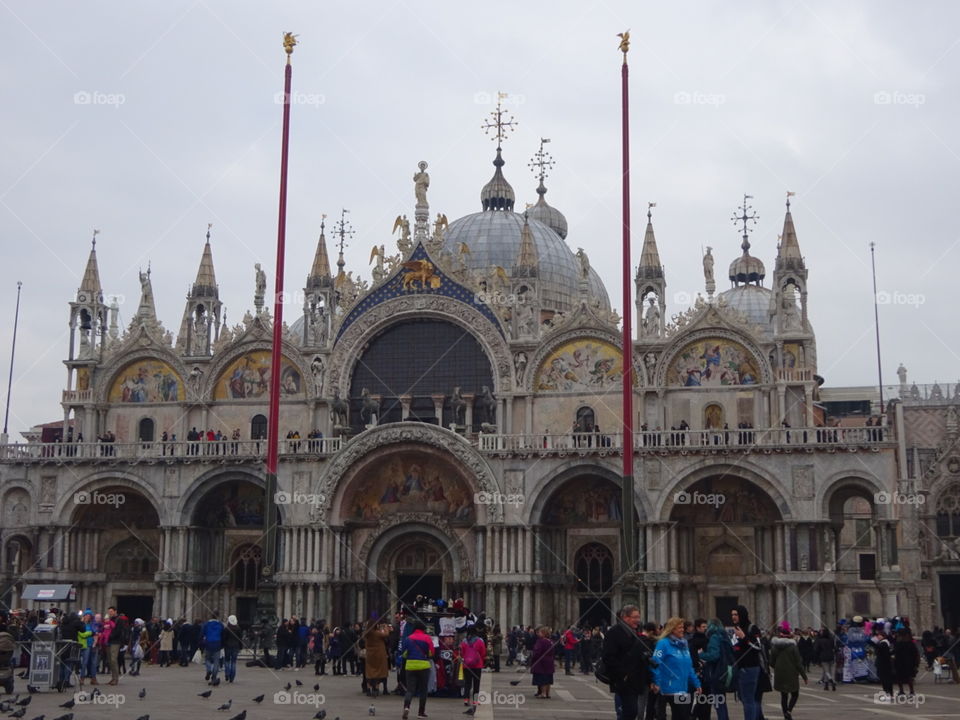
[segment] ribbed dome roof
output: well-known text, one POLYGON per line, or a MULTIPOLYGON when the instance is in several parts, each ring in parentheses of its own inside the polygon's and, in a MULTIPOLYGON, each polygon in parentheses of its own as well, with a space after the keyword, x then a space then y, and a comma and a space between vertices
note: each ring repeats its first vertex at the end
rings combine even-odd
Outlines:
POLYGON ((513 188, 505 178, 502 172, 502 168, 505 163, 501 155, 501 150, 498 146, 496 157, 493 163, 496 169, 492 178, 483 188, 481 192, 481 202, 484 210, 512 210, 515 202, 515 196, 513 188))
MULTIPOLYGON (((524 220, 523 215, 510 211, 486 211, 465 216, 451 223, 445 234, 444 249, 458 256, 459 243, 465 243, 471 252, 463 256, 468 268, 488 270, 498 265, 509 273, 516 262, 519 254, 524 220)), ((543 308, 566 312, 575 309, 578 303, 580 267, 579 259, 555 231, 528 213, 528 226, 536 247, 543 308)), ((596 272, 591 267, 588 280, 590 296, 599 299, 602 310, 610 310, 610 304, 606 289, 596 272)))
POLYGON ((725 291, 719 294, 718 301, 741 312, 753 323, 762 327, 767 334, 773 333, 770 314, 771 301, 774 293, 770 290, 757 285, 745 284, 725 291))

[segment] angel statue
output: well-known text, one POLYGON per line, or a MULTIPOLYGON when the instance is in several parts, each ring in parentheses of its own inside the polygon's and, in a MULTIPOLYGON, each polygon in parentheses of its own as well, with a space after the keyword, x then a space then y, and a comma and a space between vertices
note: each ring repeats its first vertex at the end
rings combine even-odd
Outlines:
POLYGON ((433 238, 434 242, 438 244, 442 243, 442 237, 443 233, 448 227, 447 215, 438 212, 435 222, 434 220, 434 233, 433 238))
POLYGON ((590 263, 587 254, 582 248, 578 248, 576 255, 580 264, 581 276, 585 279, 589 277, 590 263))
POLYGON ((376 264, 371 274, 373 278, 374 282, 379 282, 385 277, 386 273, 384 266, 385 252, 385 246, 381 244, 380 246, 374 245, 372 249, 369 262, 373 263, 376 258, 376 264))
POLYGON ((399 227, 400 231, 400 236, 397 241, 398 248, 401 252, 405 256, 411 252, 413 248, 411 237, 410 224, 406 214, 396 218, 393 228, 392 233, 396 233, 399 227))

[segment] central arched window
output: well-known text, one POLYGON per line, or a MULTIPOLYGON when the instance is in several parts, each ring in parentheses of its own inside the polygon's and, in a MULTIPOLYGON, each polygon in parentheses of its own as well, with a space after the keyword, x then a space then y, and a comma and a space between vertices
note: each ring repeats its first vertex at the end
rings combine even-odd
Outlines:
POLYGON ((575 565, 578 592, 605 593, 609 591, 613 584, 613 558, 609 549, 605 546, 598 543, 591 543, 582 547, 576 554, 575 565))
POLYGON ((267 417, 261 414, 258 414, 251 419, 251 439, 256 440, 265 439, 267 436, 267 417))
POLYGON ((452 417, 450 398, 456 386, 465 394, 479 395, 484 385, 493 391, 494 384, 491 363, 476 338, 468 331, 451 323, 429 319, 406 321, 393 325, 371 340, 354 368, 350 389, 350 421, 357 428, 361 423, 361 393, 365 388, 372 395, 381 397, 378 423, 399 422, 404 418, 400 396, 411 396, 408 419, 430 422, 446 425, 452 417), (432 395, 445 396, 442 419, 437 417, 432 395))

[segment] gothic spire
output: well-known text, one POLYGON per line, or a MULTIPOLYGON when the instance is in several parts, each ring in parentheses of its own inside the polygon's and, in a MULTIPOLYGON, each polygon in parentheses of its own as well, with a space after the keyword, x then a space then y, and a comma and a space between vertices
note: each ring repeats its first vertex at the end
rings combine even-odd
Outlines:
POLYGON ((777 261, 777 268, 780 269, 793 266, 798 267, 803 265, 803 258, 799 246, 796 232, 790 208, 790 197, 795 193, 787 192, 786 208, 783 229, 778 250, 777 261))
POLYGON ((319 238, 312 268, 309 277, 313 279, 330 278, 330 265, 326 246, 325 233, 325 219, 326 215, 323 215, 321 225, 321 232, 319 238))
POLYGON ((194 295, 201 294, 217 295, 217 286, 212 257, 212 252, 210 242, 210 229, 213 225, 208 223, 208 228, 206 236, 206 241, 197 274, 192 291, 194 295))
POLYGON ((538 256, 534 239, 528 223, 528 213, 524 212, 524 223, 521 232, 521 240, 519 252, 514 267, 520 270, 527 276, 536 275, 538 268, 538 256))
POLYGON ((648 203, 647 223, 641 255, 638 274, 643 277, 663 277, 663 269, 659 255, 658 249, 652 224, 652 207, 656 207, 656 203, 648 203))
POLYGON ((100 230, 94 230, 91 244, 91 248, 81 284, 79 289, 90 293, 95 297, 99 297, 102 293, 102 288, 99 273, 96 252, 96 237, 100 230))

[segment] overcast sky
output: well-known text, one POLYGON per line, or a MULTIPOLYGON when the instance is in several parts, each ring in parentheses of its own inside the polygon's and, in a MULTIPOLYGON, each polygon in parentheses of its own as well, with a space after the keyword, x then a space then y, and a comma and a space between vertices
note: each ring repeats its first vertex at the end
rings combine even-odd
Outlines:
POLYGON ((569 219, 569 246, 585 248, 620 309, 620 61, 615 34, 630 27, 633 259, 638 261, 647 201, 657 201, 654 222, 668 283, 668 315, 682 309, 675 301, 703 290, 701 247, 713 246, 720 291, 741 239, 730 219, 746 191, 760 217, 751 241, 771 277, 786 190, 794 191, 794 219, 809 270, 810 314, 817 336, 820 372, 830 386, 876 384, 869 243, 877 242, 884 380, 890 384, 901 361, 917 382, 958 382, 960 355, 955 276, 960 263, 955 209, 960 191, 960 71, 960 6, 952 2, 483 2, 97 2, 1 2, 0 7, 0 144, 0 234, 2 238, 0 355, 5 399, 16 282, 24 281, 10 423, 11 439, 31 425, 60 418, 70 302, 81 279, 93 227, 101 230, 97 246, 104 292, 121 296, 121 323, 127 325, 139 301, 138 269, 151 265, 158 312, 167 329, 177 331, 209 221, 217 277, 231 326, 253 305, 254 263, 263 263, 273 287, 282 106, 274 100, 283 82, 282 30, 300 34, 295 60, 285 286, 302 289, 324 212, 332 218, 346 207, 356 233, 347 250, 347 267, 368 277, 371 245, 387 243, 395 215, 414 211, 413 175, 419 160, 429 161, 431 210, 454 219, 480 210, 479 191, 491 175, 494 145, 479 129, 498 90, 505 92, 519 128, 504 145, 505 175, 517 192, 518 207, 536 200, 536 182, 526 165, 544 136, 556 161, 546 196, 569 219))

